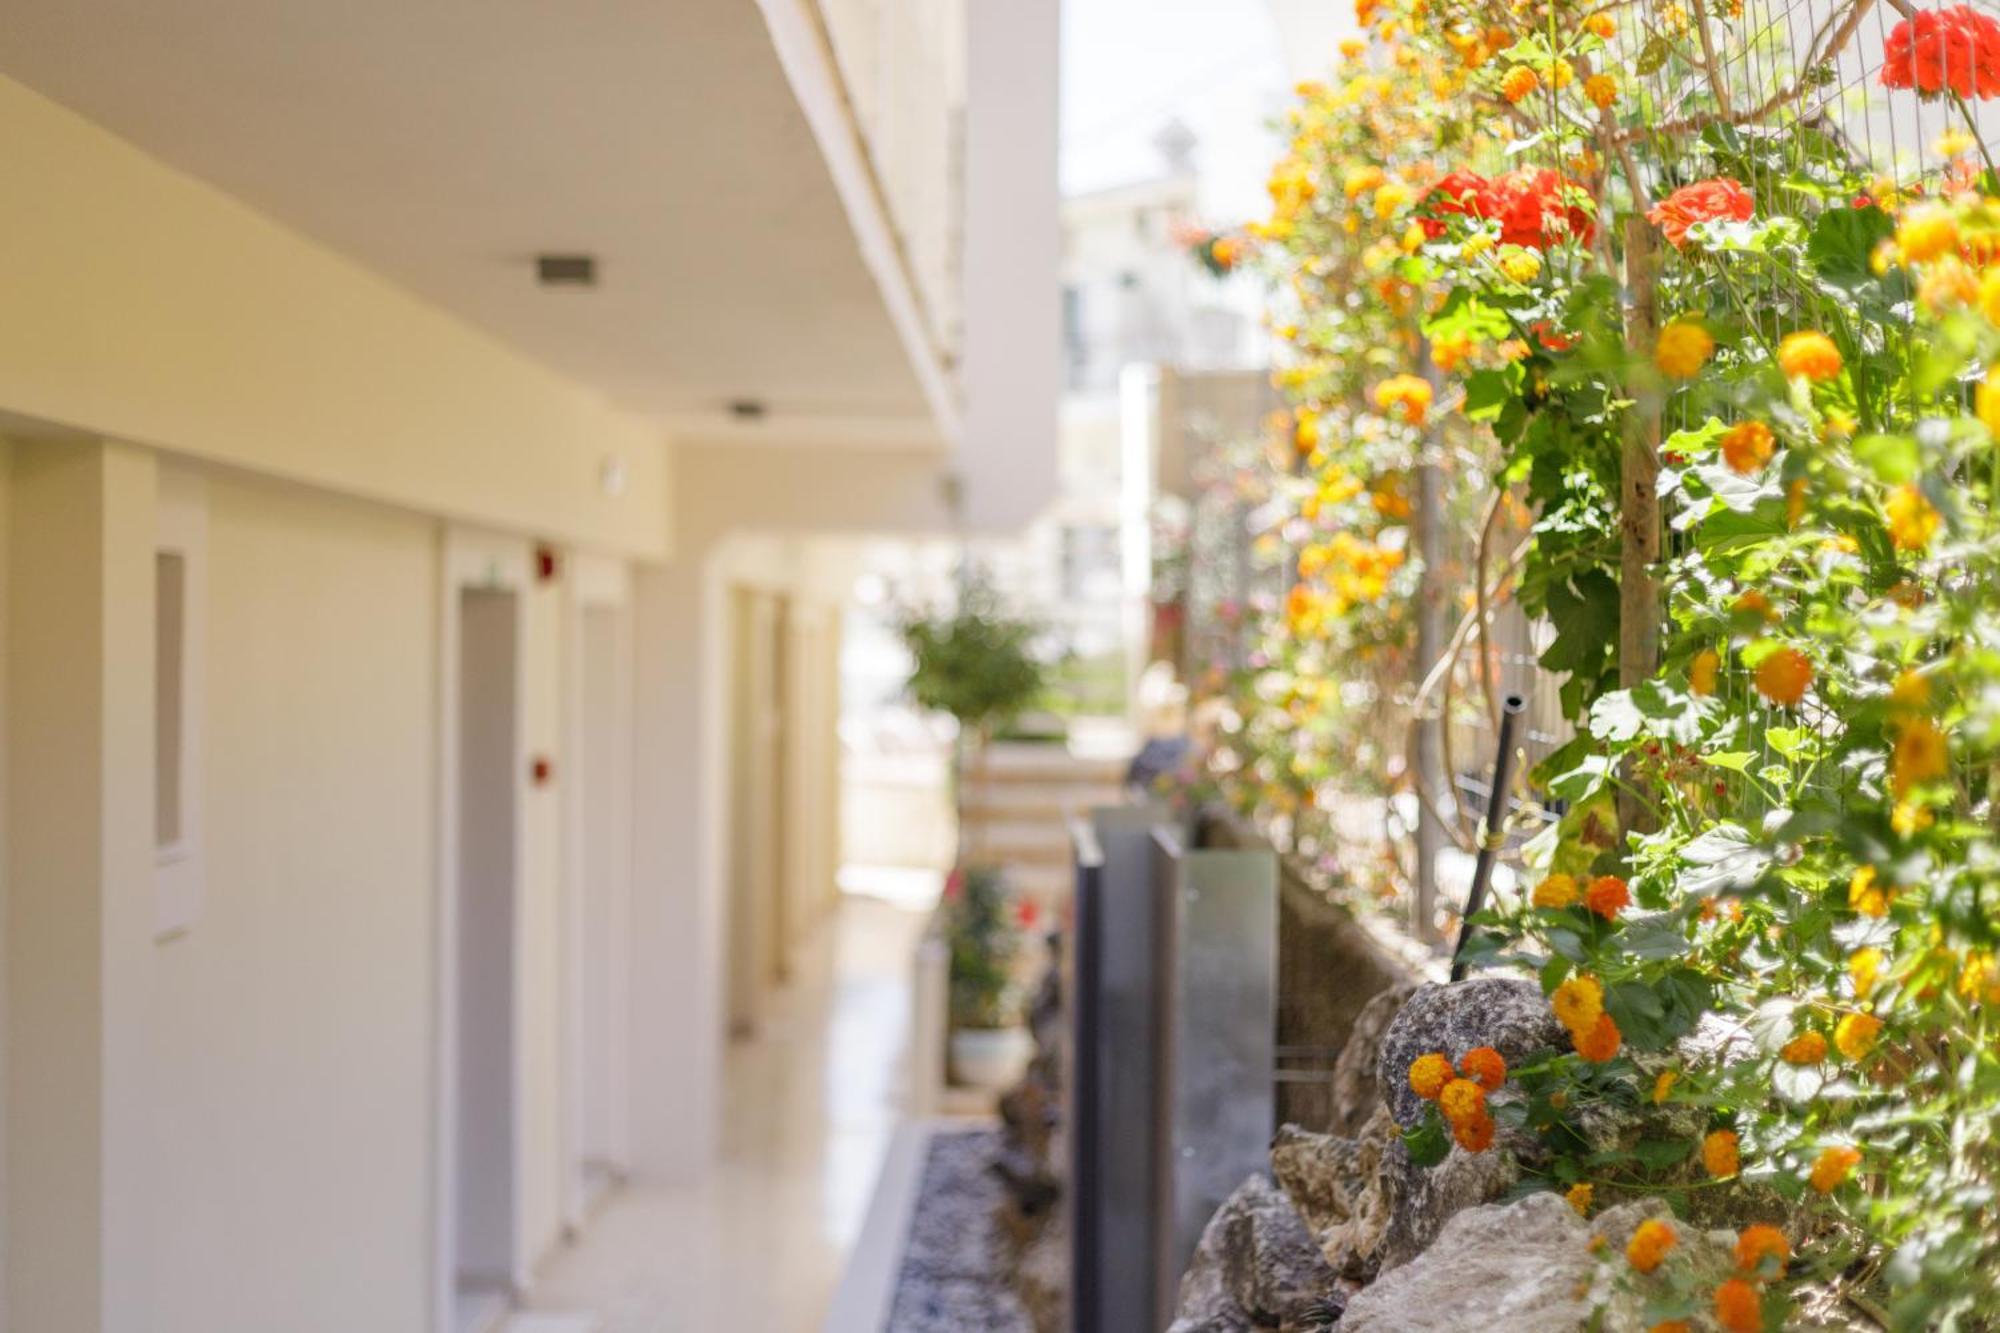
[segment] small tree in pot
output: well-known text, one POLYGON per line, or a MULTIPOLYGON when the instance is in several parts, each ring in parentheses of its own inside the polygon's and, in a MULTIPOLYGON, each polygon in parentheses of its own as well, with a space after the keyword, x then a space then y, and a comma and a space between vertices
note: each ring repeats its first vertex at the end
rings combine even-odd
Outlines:
POLYGON ((952 716, 959 724, 958 750, 954 756, 955 775, 964 767, 969 748, 975 767, 981 767, 994 731, 1027 710, 1046 690, 1046 671, 1031 649, 1038 628, 1031 622, 1008 615, 988 582, 975 574, 962 581, 956 608, 948 614, 912 614, 902 621, 901 636, 914 661, 907 688, 918 706, 952 716))

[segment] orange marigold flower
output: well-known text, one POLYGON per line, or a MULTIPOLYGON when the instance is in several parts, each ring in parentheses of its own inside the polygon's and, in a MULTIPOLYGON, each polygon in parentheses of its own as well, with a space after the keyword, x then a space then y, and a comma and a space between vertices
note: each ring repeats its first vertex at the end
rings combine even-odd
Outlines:
POLYGON ((1783 1277, 1791 1253, 1789 1243, 1783 1232, 1777 1228, 1766 1224, 1754 1224, 1744 1228, 1735 1244, 1735 1261, 1740 1271, 1761 1276, 1760 1270, 1766 1258, 1775 1259, 1776 1267, 1771 1276, 1783 1277))
POLYGON ((1667 1254, 1678 1242, 1677 1232, 1671 1223, 1657 1218, 1647 1218, 1636 1228, 1626 1247, 1626 1256, 1632 1267, 1643 1273, 1651 1273, 1657 1269, 1667 1254))
POLYGON ((1873 1047, 1882 1027, 1882 1021, 1871 1014, 1856 1012, 1844 1015, 1835 1026, 1834 1044, 1848 1060, 1858 1062, 1865 1058, 1873 1047))
POLYGON ((1526 66, 1518 65, 1508 71, 1502 80, 1500 87, 1501 95, 1511 104, 1517 104, 1532 94, 1539 85, 1540 80, 1534 71, 1526 66))
POLYGON ((1436 1099, 1446 1084, 1452 1080, 1453 1072, 1450 1062, 1444 1054, 1435 1052, 1422 1055, 1412 1062, 1408 1071, 1409 1086, 1418 1096, 1426 1100, 1436 1099))
POLYGON ((1775 442, 1773 433, 1767 425, 1755 420, 1741 422, 1731 428, 1721 437, 1720 446, 1724 460, 1731 469, 1739 474, 1748 475, 1761 469, 1773 455, 1775 442))
POLYGON ((1859 1151, 1849 1145, 1835 1145, 1822 1150, 1814 1161, 1809 1178, 1812 1188, 1821 1194, 1829 1194, 1841 1184, 1861 1159, 1859 1151))
POLYGON ((1605 875, 1593 879, 1586 893, 1586 903, 1591 910, 1607 920, 1615 920, 1619 913, 1631 903, 1631 896, 1625 880, 1616 876, 1605 875))
POLYGON ((1571 1186, 1564 1194, 1564 1199, 1579 1216, 1587 1216, 1592 1203, 1594 1188, 1589 1182, 1581 1182, 1571 1186))
POLYGON ((1454 1139, 1463 1150, 1470 1153, 1484 1152, 1493 1145, 1497 1125, 1489 1115, 1482 1114, 1474 1119, 1461 1123, 1454 1124, 1453 1131, 1454 1139))
POLYGON ((1431 385, 1422 378, 1408 374, 1398 374, 1378 384, 1374 389, 1373 400, 1378 409, 1387 415, 1398 418, 1411 425, 1421 425, 1428 413, 1434 399, 1431 385))
POLYGON ((1591 15, 1585 22, 1585 26, 1588 31, 1602 39, 1608 40, 1617 34, 1617 24, 1615 18, 1609 13, 1600 12, 1591 15))
POLYGON ((1691 691, 1698 696, 1711 696, 1715 694, 1720 661, 1718 653, 1712 649, 1702 649, 1691 661, 1689 671, 1689 682, 1691 691))
POLYGON ((1490 1093, 1498 1091, 1504 1083, 1507 1075, 1507 1067, 1504 1057, 1492 1046, 1480 1046, 1467 1051, 1459 1063, 1459 1069, 1464 1077, 1473 1081, 1485 1092, 1490 1093))
POLYGON ((1780 1051, 1780 1056, 1786 1063, 1803 1066, 1817 1064, 1824 1060, 1827 1052, 1827 1040, 1819 1032, 1809 1031, 1800 1034, 1785 1044, 1780 1051))
POLYGON ((1799 331, 1785 336, 1780 343, 1777 356, 1781 369, 1790 378, 1804 378, 1817 381, 1832 379, 1841 373, 1843 361, 1837 346, 1824 334, 1814 331, 1799 331))
POLYGON ((1565 979, 1556 989, 1551 998, 1552 1008, 1559 1021, 1574 1034, 1589 1031, 1603 1014, 1602 1006, 1603 992, 1601 984, 1593 977, 1581 974, 1565 979))
POLYGON ((1700 324, 1676 319, 1659 332, 1654 351, 1655 364, 1664 375, 1677 379, 1689 379, 1698 373, 1714 351, 1714 339, 1700 324))
POLYGON ((1755 1287, 1741 1279, 1732 1278, 1717 1286, 1714 1298, 1715 1317, 1719 1326, 1728 1333, 1761 1333, 1763 1326, 1760 1295, 1755 1287))
POLYGON ((1892 540, 1897 550, 1920 551, 1926 549, 1940 524, 1940 515, 1915 485, 1905 484, 1894 489, 1885 503, 1885 515, 1892 540))
POLYGON ((1586 1032, 1579 1034, 1574 1028, 1570 1032, 1577 1051, 1584 1059, 1593 1063, 1604 1063, 1615 1057, 1622 1042, 1622 1036, 1615 1022, 1607 1012, 1599 1015, 1594 1025, 1586 1032))
POLYGON ((1589 101, 1601 109, 1608 109, 1616 103, 1619 94, 1616 80, 1608 74, 1592 74, 1584 83, 1584 92, 1589 101))
POLYGON ((1455 1077, 1446 1084, 1439 1094, 1438 1103, 1446 1119, 1455 1125, 1469 1123, 1487 1115, 1485 1090, 1471 1079, 1455 1077))
POLYGON ((1945 735, 1930 718, 1918 716, 1900 726, 1891 757, 1891 776, 1893 790, 1898 797, 1905 795, 1911 787, 1944 775, 1949 769, 1949 748, 1945 735))
POLYGON ((1576 902, 1579 896, 1579 891, 1574 879, 1570 875, 1557 873, 1548 876, 1538 883, 1532 891, 1531 900, 1534 907, 1557 909, 1567 908, 1576 902))
POLYGON ((1756 688, 1769 701, 1782 707, 1795 707, 1803 698, 1813 678, 1814 670, 1811 661, 1797 648, 1784 647, 1768 655, 1759 663, 1754 676, 1756 688))
POLYGON ((1664 1070, 1657 1075, 1651 1095, 1652 1102, 1656 1105, 1663 1105, 1671 1095, 1672 1088, 1680 1077, 1679 1072, 1674 1070, 1664 1070))
POLYGON ((1718 1129, 1706 1135, 1702 1144, 1701 1152, 1704 1168, 1710 1176, 1721 1180, 1736 1176, 1740 1171, 1739 1139, 1735 1132, 1725 1129, 1718 1129))

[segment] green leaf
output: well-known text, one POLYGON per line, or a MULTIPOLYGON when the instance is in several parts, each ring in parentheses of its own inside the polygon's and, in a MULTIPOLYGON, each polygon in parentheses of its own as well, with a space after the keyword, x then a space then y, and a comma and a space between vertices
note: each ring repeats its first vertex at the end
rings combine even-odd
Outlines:
POLYGON ((1839 287, 1851 288, 1871 283, 1875 280, 1870 261, 1876 246, 1894 233, 1894 222, 1885 210, 1877 208, 1854 209, 1831 208, 1821 211, 1814 223, 1807 245, 1807 254, 1822 278, 1839 287))
POLYGON ((1918 443, 1912 436, 1875 434, 1860 436, 1851 446, 1856 459, 1871 469, 1880 480, 1888 484, 1902 484, 1913 480, 1919 474, 1921 463, 1918 443))
POLYGON ((1726 751, 1703 755, 1700 761, 1709 766, 1739 772, 1747 772, 1755 756, 1751 751, 1726 751))
POLYGON ((1773 728, 1766 729, 1765 736, 1766 743, 1776 752, 1787 759, 1797 759, 1805 754, 1807 746, 1812 737, 1810 732, 1802 728, 1773 728))
POLYGON ((1404 1130, 1402 1136, 1408 1156, 1413 1163, 1422 1167, 1434 1166, 1447 1156, 1450 1148, 1450 1140, 1440 1119, 1433 1108, 1427 1108, 1424 1117, 1419 1123, 1404 1130))

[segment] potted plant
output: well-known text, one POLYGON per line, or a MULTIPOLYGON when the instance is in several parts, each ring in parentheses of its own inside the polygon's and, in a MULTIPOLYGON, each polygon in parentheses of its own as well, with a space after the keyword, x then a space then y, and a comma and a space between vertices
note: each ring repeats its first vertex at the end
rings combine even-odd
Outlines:
POLYGON ((1001 873, 990 865, 956 869, 946 885, 944 931, 949 950, 950 1066, 956 1083, 991 1090, 1004 1089, 1019 1078, 1032 1054, 1029 1036, 1021 1026, 1013 966, 1020 941, 1015 909, 1001 873))
POLYGON ((1046 667, 1031 649, 1038 629, 1033 623, 1007 614, 989 583, 974 573, 963 581, 954 611, 941 614, 911 614, 902 621, 901 636, 914 662, 907 690, 920 707, 952 716, 959 725, 958 748, 954 755, 954 780, 961 775, 969 757, 976 772, 982 765, 995 730, 1018 717, 1046 692, 1046 667))

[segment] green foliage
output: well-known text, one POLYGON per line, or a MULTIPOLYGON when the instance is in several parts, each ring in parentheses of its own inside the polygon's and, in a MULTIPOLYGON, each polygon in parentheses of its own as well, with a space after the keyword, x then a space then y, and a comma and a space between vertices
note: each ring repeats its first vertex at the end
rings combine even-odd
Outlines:
POLYGON ((1016 1019, 1013 963, 1020 944, 1014 903, 999 869, 979 866, 954 870, 945 899, 945 930, 949 951, 949 994, 951 1022, 957 1028, 992 1029, 1010 1026, 1016 1019))
POLYGON ((953 716, 968 733, 986 733, 1018 716, 1041 696, 1047 683, 1044 667, 1031 648, 1038 629, 1032 623, 1006 615, 991 585, 977 577, 966 579, 954 611, 937 615, 911 614, 901 625, 902 638, 915 663, 907 688, 918 706, 953 716))

